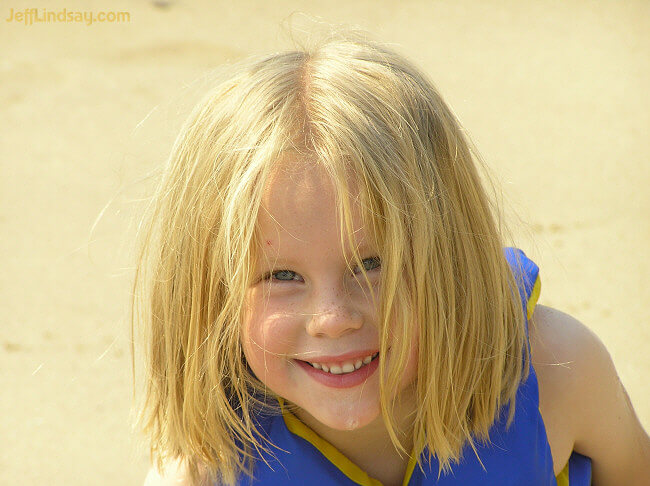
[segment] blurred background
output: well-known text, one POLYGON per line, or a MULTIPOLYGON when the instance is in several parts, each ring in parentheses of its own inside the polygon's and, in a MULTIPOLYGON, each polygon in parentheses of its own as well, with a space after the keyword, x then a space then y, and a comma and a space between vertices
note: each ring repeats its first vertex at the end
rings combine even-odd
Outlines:
POLYGON ((415 1, 364 0, 328 1, 143 1, 3 0, 0 6, 0 244, 3 268, 0 283, 0 484, 96 485, 141 484, 148 467, 148 450, 131 428, 133 397, 128 316, 135 218, 150 185, 147 175, 163 163, 183 116, 208 83, 204 73, 249 55, 291 48, 289 25, 298 11, 326 22, 354 24, 371 32, 377 38, 391 43, 430 75, 478 147, 502 192, 517 245, 540 265, 543 285, 541 302, 574 315, 592 329, 607 346, 643 425, 650 429, 650 395, 648 387, 650 329, 647 318, 650 234, 650 148, 647 135, 650 124, 650 3, 643 1, 415 1), (43 22, 30 24, 15 15, 29 8, 58 12, 129 12, 127 22, 43 22))

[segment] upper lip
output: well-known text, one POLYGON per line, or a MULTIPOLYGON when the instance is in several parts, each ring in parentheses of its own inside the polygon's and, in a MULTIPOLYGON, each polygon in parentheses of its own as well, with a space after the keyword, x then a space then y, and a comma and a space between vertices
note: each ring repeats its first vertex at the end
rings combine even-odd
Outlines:
POLYGON ((352 361, 373 355, 380 351, 377 349, 365 349, 367 350, 353 351, 347 353, 335 355, 308 355, 304 357, 303 361, 306 361, 314 363, 335 363, 348 361, 352 361))

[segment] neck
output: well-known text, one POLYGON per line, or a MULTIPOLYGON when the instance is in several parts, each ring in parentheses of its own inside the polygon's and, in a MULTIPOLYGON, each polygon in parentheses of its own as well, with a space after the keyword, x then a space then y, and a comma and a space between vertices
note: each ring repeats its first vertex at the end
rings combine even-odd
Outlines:
POLYGON ((351 431, 343 431, 330 428, 317 421, 313 416, 302 410, 295 411, 298 418, 325 440, 331 444, 352 462, 371 476, 386 485, 396 484, 401 486, 413 448, 413 422, 415 414, 415 408, 414 387, 409 387, 401 392, 400 399, 396 401, 393 416, 395 420, 394 428, 397 438, 407 453, 400 453, 392 442, 386 426, 381 415, 368 425, 351 431))

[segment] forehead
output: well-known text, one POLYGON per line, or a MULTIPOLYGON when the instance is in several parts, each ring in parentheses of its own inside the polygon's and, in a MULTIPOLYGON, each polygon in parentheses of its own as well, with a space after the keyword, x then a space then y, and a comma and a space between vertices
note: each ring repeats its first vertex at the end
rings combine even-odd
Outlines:
MULTIPOLYGON (((341 224, 338 218, 337 194, 335 185, 324 168, 316 163, 287 157, 278 162, 264 188, 258 222, 259 229, 266 239, 284 233, 305 240, 323 237, 323 231, 340 233, 341 224)), ((361 216, 357 200, 355 185, 350 182, 350 204, 353 228, 358 237, 363 237, 361 216)))
POLYGON ((263 191, 262 204, 264 208, 273 214, 290 211, 299 214, 301 209, 310 210, 315 204, 314 199, 322 199, 320 202, 331 201, 334 205, 335 193, 335 187, 325 170, 317 164, 286 157, 275 166, 263 191))

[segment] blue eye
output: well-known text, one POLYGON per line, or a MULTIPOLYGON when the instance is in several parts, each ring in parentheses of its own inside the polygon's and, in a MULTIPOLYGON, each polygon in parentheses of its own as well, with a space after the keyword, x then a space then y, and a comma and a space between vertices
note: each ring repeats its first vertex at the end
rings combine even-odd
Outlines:
POLYGON ((371 257, 373 258, 369 258, 362 260, 363 267, 366 272, 371 271, 379 267, 381 261, 379 257, 371 257))
POLYGON ((283 281, 291 281, 295 279, 296 273, 292 271, 288 270, 282 270, 274 272, 268 274, 265 278, 265 279, 269 279, 283 281), (282 278, 282 276, 287 277, 291 277, 289 278, 282 278))

